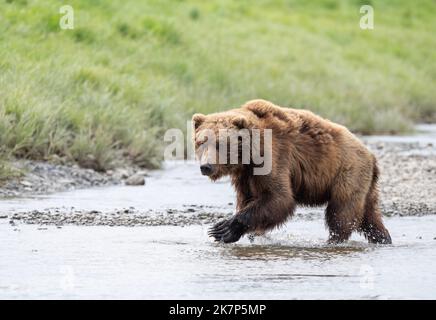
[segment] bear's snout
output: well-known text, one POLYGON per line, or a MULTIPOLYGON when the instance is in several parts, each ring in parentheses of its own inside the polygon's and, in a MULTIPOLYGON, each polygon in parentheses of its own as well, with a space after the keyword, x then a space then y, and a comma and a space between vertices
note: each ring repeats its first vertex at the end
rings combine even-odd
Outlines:
POLYGON ((212 174, 213 170, 212 165, 208 164, 204 164, 200 166, 200 168, 202 175, 204 175, 208 176, 212 174))

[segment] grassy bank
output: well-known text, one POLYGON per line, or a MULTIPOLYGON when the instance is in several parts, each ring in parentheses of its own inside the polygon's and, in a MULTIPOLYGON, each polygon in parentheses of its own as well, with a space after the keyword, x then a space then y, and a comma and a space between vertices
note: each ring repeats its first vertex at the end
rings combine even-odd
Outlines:
POLYGON ((154 167, 159 164, 163 142, 162 131, 169 127, 183 127, 192 113, 222 110, 254 98, 265 98, 282 105, 307 108, 348 126, 353 130, 367 133, 407 131, 414 121, 435 120, 436 39, 432 34, 436 28, 436 4, 430 0, 416 3, 404 0, 386 1, 335 1, 329 0, 307 1, 240 1, 133 1, 67 1, 75 10, 75 30, 61 30, 58 26, 60 1, 0 0, 0 158, 23 157, 37 159, 60 158, 78 162, 83 166, 104 170, 127 158, 140 165, 154 167), (372 2, 375 12, 375 30, 359 29, 359 6, 372 2))

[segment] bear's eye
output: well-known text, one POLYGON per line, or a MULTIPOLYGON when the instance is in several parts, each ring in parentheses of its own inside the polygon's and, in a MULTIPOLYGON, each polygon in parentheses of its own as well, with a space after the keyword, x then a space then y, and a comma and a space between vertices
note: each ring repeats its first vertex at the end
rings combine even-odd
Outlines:
POLYGON ((195 143, 196 147, 199 147, 204 144, 208 141, 208 137, 206 137, 208 136, 204 137, 201 139, 196 139, 195 143))

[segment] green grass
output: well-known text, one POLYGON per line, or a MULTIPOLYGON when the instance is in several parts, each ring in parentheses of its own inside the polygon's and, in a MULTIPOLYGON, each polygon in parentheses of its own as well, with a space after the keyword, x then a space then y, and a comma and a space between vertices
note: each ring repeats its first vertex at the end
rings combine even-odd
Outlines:
POLYGON ((436 4, 433 0, 420 1, 419 5, 407 0, 379 1, 286 0, 195 1, 181 0, 67 1, 75 10, 75 30, 62 30, 58 27, 60 1, 0 0, 0 157, 18 157, 49 160, 51 156, 57 155, 91 168, 104 170, 126 160, 148 167, 158 166, 162 156, 163 130, 170 127, 183 127, 194 111, 207 113, 234 107, 252 98, 264 98, 284 106, 306 108, 363 133, 383 132, 392 133, 409 131, 414 121, 436 121, 436 39, 433 34, 436 29, 436 4), (375 13, 375 30, 359 29, 360 5, 372 3, 375 13))

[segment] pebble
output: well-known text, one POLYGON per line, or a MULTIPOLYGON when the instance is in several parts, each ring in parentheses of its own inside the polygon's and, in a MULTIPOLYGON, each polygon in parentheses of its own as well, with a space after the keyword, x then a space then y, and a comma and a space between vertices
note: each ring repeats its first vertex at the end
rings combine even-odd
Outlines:
POLYGON ((145 179, 143 175, 139 174, 134 174, 134 175, 128 178, 125 182, 126 185, 133 186, 138 186, 145 185, 145 179))
POLYGON ((20 184, 26 187, 31 187, 32 185, 32 183, 28 181, 24 180, 19 182, 21 183, 20 184))
POLYGON ((120 169, 116 171, 115 175, 117 176, 121 179, 127 179, 129 176, 129 171, 126 169, 120 169))

